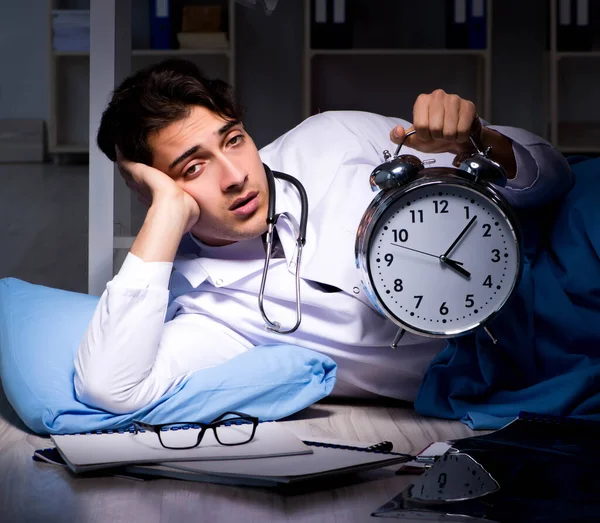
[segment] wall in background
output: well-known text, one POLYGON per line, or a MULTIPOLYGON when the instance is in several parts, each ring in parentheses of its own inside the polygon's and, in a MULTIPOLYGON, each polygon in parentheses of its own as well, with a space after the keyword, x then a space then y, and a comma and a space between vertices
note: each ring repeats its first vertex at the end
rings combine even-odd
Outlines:
POLYGON ((21 118, 48 119, 49 115, 50 98, 48 90, 50 83, 50 75, 49 46, 50 40, 48 18, 48 3, 44 0, 23 0, 15 1, 1 0, 0 5, 0 118, 4 119, 21 118))

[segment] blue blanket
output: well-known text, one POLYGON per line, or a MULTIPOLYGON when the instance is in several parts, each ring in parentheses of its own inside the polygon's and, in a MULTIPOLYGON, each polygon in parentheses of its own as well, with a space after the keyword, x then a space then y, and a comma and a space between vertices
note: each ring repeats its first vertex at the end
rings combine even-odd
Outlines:
POLYGON ((425 415, 461 420, 473 429, 498 428, 516 417, 521 410, 558 415, 600 419, 600 206, 597 201, 600 190, 600 158, 581 162, 572 166, 575 177, 575 186, 556 207, 531 212, 521 217, 526 244, 524 270, 521 282, 514 296, 504 309, 488 326, 500 342, 495 346, 484 332, 453 339, 431 364, 422 383, 415 405, 416 411, 425 415))

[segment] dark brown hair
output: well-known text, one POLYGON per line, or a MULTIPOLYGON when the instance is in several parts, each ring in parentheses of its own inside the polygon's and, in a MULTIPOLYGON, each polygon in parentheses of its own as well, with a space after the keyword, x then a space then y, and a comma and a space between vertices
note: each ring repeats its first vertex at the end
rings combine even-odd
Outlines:
POLYGON ((235 101, 232 88, 224 81, 206 79, 193 62, 179 59, 169 59, 139 71, 125 79, 114 91, 107 107, 103 113, 97 136, 97 145, 114 162, 116 158, 115 145, 130 160, 152 165, 152 152, 148 142, 149 135, 188 115, 192 106, 203 106, 226 120, 241 121, 241 110, 235 101))

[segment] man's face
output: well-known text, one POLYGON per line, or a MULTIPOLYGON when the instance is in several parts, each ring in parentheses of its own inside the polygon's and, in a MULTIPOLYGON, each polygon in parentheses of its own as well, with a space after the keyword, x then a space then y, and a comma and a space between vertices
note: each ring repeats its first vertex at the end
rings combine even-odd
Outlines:
POLYGON ((265 170, 255 145, 240 123, 225 120, 204 107, 193 106, 188 116, 169 125, 147 138, 153 153, 153 166, 165 173, 198 203, 201 216, 190 232, 202 241, 210 245, 222 245, 256 237, 265 232, 268 206, 268 188, 265 170))

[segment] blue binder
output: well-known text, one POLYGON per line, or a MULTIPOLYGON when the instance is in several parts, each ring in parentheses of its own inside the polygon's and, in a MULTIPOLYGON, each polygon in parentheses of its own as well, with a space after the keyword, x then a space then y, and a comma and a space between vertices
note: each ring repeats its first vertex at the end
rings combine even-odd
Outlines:
POLYGON ((151 38, 151 47, 154 49, 171 49, 171 31, 170 8, 170 0, 151 0, 150 28, 151 38))
POLYGON ((486 21, 486 9, 487 0, 469 0, 468 5, 468 32, 469 48, 474 49, 485 49, 487 46, 486 21))

